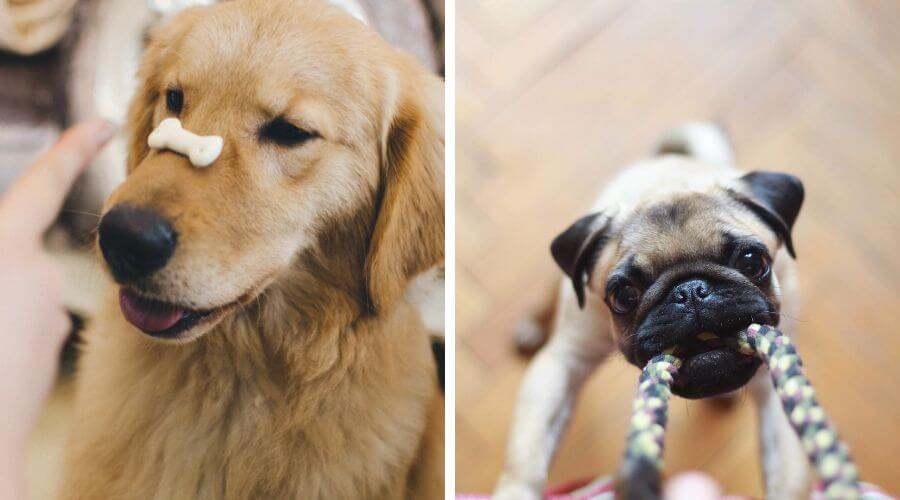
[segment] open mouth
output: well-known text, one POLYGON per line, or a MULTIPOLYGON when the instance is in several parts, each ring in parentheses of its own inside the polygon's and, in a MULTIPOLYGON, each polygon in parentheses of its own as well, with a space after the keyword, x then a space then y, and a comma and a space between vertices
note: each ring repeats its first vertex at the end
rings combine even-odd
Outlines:
POLYGON ((231 304, 207 310, 196 310, 140 296, 123 286, 119 293, 119 300, 120 308, 126 320, 144 333, 154 337, 173 340, 186 337, 189 331, 202 324, 209 324, 221 317, 235 305, 231 304))
POLYGON ((671 387, 674 393, 686 398, 703 398, 725 393, 738 389, 747 383, 755 373, 761 362, 758 358, 742 354, 736 350, 733 340, 734 336, 723 338, 711 332, 703 332, 693 338, 682 341, 669 350, 682 361, 682 366, 671 387))

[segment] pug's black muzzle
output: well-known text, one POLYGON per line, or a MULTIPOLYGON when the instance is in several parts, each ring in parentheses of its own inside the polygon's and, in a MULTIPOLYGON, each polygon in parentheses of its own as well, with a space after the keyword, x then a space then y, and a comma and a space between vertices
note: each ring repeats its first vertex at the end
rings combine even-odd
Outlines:
POLYGON ((743 278, 732 279, 727 275, 699 277, 694 276, 679 280, 668 280, 675 285, 657 287, 656 299, 651 306, 643 307, 644 313, 634 333, 629 360, 640 367, 667 348, 676 347, 675 354, 684 362, 672 387, 674 393, 687 398, 701 398, 732 391, 746 384, 755 373, 760 363, 757 358, 741 354, 725 345, 724 341, 752 323, 778 324, 777 309, 756 285, 743 278))

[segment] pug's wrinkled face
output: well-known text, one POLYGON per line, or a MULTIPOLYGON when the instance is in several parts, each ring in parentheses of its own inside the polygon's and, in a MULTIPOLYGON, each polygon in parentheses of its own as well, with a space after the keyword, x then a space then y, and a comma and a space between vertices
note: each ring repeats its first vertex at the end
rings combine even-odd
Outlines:
POLYGON ((683 193, 641 204, 629 214, 596 213, 581 219, 555 240, 552 248, 555 259, 573 280, 582 307, 585 301, 585 288, 602 299, 610 314, 617 343, 628 361, 641 368, 653 357, 671 348, 684 363, 673 385, 673 392, 687 398, 707 397, 737 389, 748 382, 761 363, 756 358, 740 354, 728 345, 737 333, 752 323, 779 324, 779 281, 773 270, 773 259, 783 243, 793 255, 790 230, 802 203, 803 189, 797 178, 783 174, 754 172, 740 179, 734 188, 718 187, 707 192, 683 193))

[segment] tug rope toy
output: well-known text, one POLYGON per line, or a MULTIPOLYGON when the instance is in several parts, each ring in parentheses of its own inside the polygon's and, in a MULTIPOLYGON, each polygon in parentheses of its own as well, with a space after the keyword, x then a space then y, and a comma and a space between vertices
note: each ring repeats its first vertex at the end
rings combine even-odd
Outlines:
MULTIPOLYGON (((741 353, 758 357, 767 365, 777 393, 790 422, 801 441, 803 448, 821 480, 824 498, 855 499, 862 497, 857 469, 850 456, 847 446, 843 443, 816 398, 812 386, 803 372, 800 357, 789 338, 773 327, 752 325, 730 342, 741 353)), ((633 407, 624 460, 620 473, 620 482, 639 496, 649 490, 659 494, 665 428, 667 421, 671 384, 677 375, 682 361, 670 353, 664 353, 653 358, 642 371, 633 407)))

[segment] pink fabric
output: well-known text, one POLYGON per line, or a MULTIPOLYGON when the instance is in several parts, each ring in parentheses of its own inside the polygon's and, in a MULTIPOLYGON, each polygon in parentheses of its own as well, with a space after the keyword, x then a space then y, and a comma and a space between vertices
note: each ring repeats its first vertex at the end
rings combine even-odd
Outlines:
MULTIPOLYGON (((605 476, 592 481, 582 480, 548 490, 545 499, 550 500, 613 500, 613 477, 605 476)), ((896 500, 896 497, 884 492, 876 486, 862 482, 863 500, 896 500)), ((485 494, 456 494, 456 500, 489 500, 491 495, 485 494)), ((821 484, 817 484, 816 489, 810 496, 810 500, 824 500, 821 491, 821 484)))
MULTIPOLYGON (((596 479, 595 481, 582 480, 570 483, 548 490, 545 497, 546 500, 613 500, 613 478, 609 476, 596 479)), ((457 494, 457 500, 489 500, 491 495, 479 494, 457 494)))

